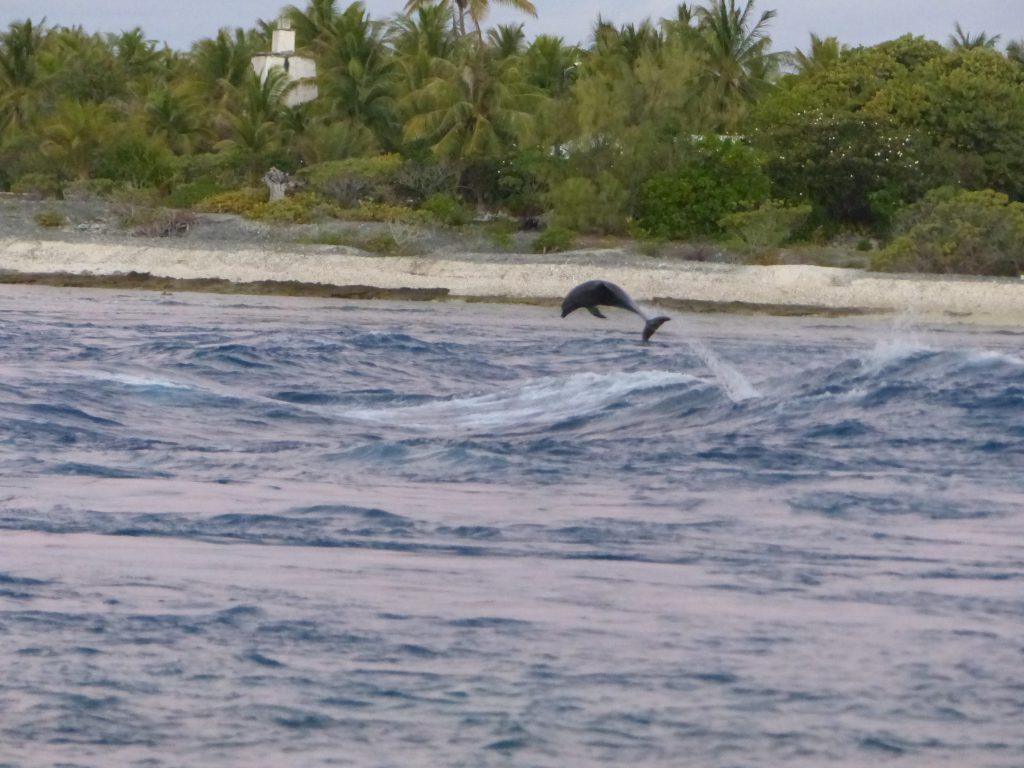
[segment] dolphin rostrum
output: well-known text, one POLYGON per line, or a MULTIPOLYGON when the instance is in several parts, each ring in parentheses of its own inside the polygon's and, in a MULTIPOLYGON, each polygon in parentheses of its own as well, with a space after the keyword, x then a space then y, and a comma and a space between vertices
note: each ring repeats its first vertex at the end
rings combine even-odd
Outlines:
POLYGON ((597 309, 599 305, 621 308, 638 314, 645 322, 642 337, 646 342, 664 322, 671 319, 666 316, 648 317, 628 294, 616 284, 603 280, 591 280, 575 286, 566 296, 562 304, 562 318, 579 308, 584 308, 594 316, 604 319, 606 317, 597 309))

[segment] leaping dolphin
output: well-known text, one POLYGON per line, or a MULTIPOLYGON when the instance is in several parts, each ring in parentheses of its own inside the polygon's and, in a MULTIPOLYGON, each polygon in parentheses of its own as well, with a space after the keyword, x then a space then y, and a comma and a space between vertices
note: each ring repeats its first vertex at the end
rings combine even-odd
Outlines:
POLYGON ((562 304, 562 318, 579 308, 584 308, 596 317, 606 319, 598 309, 599 305, 621 308, 638 314, 645 322, 642 337, 645 343, 665 321, 671 320, 666 316, 648 317, 625 291, 616 284, 602 280, 591 280, 575 286, 566 296, 562 304))

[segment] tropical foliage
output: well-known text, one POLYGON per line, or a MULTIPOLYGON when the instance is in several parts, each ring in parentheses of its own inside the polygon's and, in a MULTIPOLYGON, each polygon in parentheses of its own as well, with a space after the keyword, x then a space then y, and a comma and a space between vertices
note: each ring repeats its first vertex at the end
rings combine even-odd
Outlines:
MULTIPOLYGON (((535 16, 530 0, 411 0, 395 18, 373 18, 362 2, 311 0, 281 9, 296 33, 298 53, 316 60, 318 99, 289 107, 290 82, 282 70, 257 79, 251 64, 253 55, 268 50, 273 23, 258 21, 253 28, 220 29, 181 52, 151 41, 140 28, 106 36, 24 19, 0 32, 0 188, 48 194, 140 188, 173 204, 195 204, 204 197, 253 187, 272 165, 292 173, 307 185, 296 202, 338 215, 461 223, 473 207, 542 221, 558 231, 605 236, 629 233, 651 238, 721 238, 778 245, 795 237, 826 238, 847 232, 893 242, 881 264, 923 267, 936 259, 909 257, 908 242, 923 237, 921 205, 938 217, 962 212, 969 224, 1018 216, 1024 190, 1024 42, 956 26, 945 43, 907 36, 859 49, 814 34, 800 51, 772 51, 770 31, 781 19, 753 0, 711 0, 680 4, 671 17, 617 25, 598 17, 588 40, 577 45, 547 34, 530 39, 522 23, 487 27, 488 12, 498 4, 535 16), (983 197, 931 197, 941 187, 983 197)), ((960 257, 940 268, 985 270, 960 257)), ((997 269, 1008 271, 1015 261, 1003 259, 997 269)))

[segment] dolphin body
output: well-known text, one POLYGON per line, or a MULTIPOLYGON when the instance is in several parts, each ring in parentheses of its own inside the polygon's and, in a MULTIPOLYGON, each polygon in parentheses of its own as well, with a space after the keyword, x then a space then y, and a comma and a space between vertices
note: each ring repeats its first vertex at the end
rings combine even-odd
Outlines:
POLYGON ((606 319, 598 309, 598 305, 616 307, 638 314, 645 322, 642 337, 645 343, 665 321, 671 320, 666 316, 648 317, 628 294, 616 284, 602 280, 591 280, 575 286, 563 300, 561 314, 562 318, 582 307, 596 317, 606 319))

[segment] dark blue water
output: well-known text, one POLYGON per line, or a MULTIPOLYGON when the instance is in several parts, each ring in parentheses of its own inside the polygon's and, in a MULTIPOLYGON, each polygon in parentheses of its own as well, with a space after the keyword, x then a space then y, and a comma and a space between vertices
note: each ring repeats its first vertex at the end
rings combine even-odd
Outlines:
POLYGON ((678 316, 643 346, 635 316, 559 318, 552 309, 509 306, 337 302, 3 287, 0 295, 0 766, 767 766, 1024 766, 1024 330, 916 326, 886 321, 678 316))

